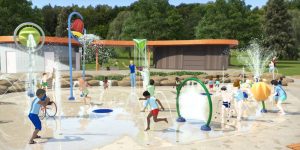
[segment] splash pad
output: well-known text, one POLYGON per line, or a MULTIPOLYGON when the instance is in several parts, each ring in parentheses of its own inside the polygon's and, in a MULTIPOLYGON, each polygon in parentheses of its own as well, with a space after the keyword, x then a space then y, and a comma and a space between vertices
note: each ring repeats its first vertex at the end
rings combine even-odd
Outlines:
POLYGON ((185 84, 186 82, 191 81, 195 81, 200 84, 205 91, 205 95, 207 95, 208 102, 209 106, 209 115, 205 125, 201 126, 201 130, 205 131, 209 131, 211 130, 210 125, 212 114, 212 103, 210 94, 207 89, 203 82, 197 78, 188 78, 186 79, 181 83, 177 89, 176 104, 176 108, 178 117, 176 121, 179 122, 185 122, 186 120, 185 118, 181 116, 180 110, 179 101, 180 92, 182 88, 185 84))
MULTIPOLYGON (((275 56, 275 52, 265 50, 255 41, 251 43, 249 47, 244 50, 244 55, 239 55, 238 58, 239 61, 245 64, 248 69, 253 73, 255 84, 260 85, 260 79, 263 73, 265 72, 266 66, 273 56, 275 56)), ((252 93, 254 94, 257 101, 262 101, 262 107, 261 111, 262 113, 266 113, 267 111, 265 107, 265 102, 264 102, 270 94, 264 94, 267 93, 264 89, 267 89, 266 85, 262 85, 264 86, 257 86, 256 88, 252 88, 252 93), (261 95, 264 95, 263 99, 259 97, 261 97, 261 95)), ((274 72, 275 68, 272 72, 273 76, 273 80, 275 77, 274 72)), ((277 72, 279 71, 276 68, 277 72)))

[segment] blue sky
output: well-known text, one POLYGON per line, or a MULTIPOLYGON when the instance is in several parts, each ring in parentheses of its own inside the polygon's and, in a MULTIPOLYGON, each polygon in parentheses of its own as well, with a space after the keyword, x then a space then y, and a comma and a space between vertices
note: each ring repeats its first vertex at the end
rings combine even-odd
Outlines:
MULTIPOLYGON (((56 5, 61 6, 71 6, 72 4, 76 4, 80 6, 86 6, 90 5, 94 6, 100 4, 106 4, 112 6, 116 6, 114 5, 121 6, 129 6, 129 5, 138 0, 30 0, 28 1, 32 1, 33 5, 38 7, 40 8, 44 6, 44 5, 51 4, 52 6, 56 5)), ((212 0, 169 0, 169 3, 173 5, 178 5, 182 3, 206 3, 209 1, 214 1, 212 0)), ((245 0, 247 5, 248 4, 249 4, 253 6, 258 6, 260 7, 266 4, 267 0, 245 0)))

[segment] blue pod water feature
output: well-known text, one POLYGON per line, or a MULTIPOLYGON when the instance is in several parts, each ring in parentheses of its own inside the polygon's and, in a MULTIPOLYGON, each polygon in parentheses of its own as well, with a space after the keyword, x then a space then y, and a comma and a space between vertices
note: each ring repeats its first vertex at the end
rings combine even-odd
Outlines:
POLYGON ((111 109, 96 109, 91 112, 98 113, 109 113, 114 111, 111 109))

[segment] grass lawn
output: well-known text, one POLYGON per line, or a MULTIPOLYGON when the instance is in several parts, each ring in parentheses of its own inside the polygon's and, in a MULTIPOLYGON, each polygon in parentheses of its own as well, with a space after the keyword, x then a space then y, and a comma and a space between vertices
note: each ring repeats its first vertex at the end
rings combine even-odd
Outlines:
MULTIPOLYGON (((293 61, 283 60, 279 60, 277 64, 277 68, 279 73, 284 75, 291 76, 296 75, 300 75, 300 61, 293 61)), ((231 55, 230 60, 230 66, 229 68, 237 69, 241 69, 244 65, 238 61, 236 55, 231 55)), ((266 69, 267 71, 267 66, 266 69)))
MULTIPOLYGON (((114 60, 118 62, 118 65, 116 66, 110 66, 112 68, 117 68, 121 70, 126 69, 124 70, 128 70, 129 61, 135 59, 133 58, 129 59, 130 53, 129 55, 129 50, 127 50, 123 48, 121 48, 115 47, 114 49, 117 55, 117 58, 113 59, 114 60), (123 65, 124 63, 125 65, 125 66, 123 65)), ((95 70, 96 66, 95 64, 86 64, 86 70, 95 70)), ((150 66, 153 66, 153 60, 152 62, 153 54, 154 53, 151 53, 150 60, 151 63, 150 66)), ((100 67, 102 68, 106 68, 106 66, 109 66, 108 64, 104 64, 100 67)), ((134 56, 134 52, 131 48, 131 56, 134 57, 133 54, 134 56)), ((137 65, 138 67, 138 64, 134 64, 137 65)))
POLYGON ((286 61, 279 61, 277 67, 280 74, 288 75, 289 76, 296 75, 300 75, 300 61, 288 61, 284 60, 286 61))
MULTIPOLYGON (((115 66, 120 68, 118 69, 129 69, 121 64, 123 64, 123 63, 127 65, 129 65, 129 63, 130 59, 128 58, 119 58, 115 59, 118 61, 118 66, 115 66)), ((96 69, 96 65, 94 64, 86 64, 86 70, 95 70, 96 69)), ((108 66, 105 64, 104 64, 100 67, 103 68, 104 66, 108 66)))

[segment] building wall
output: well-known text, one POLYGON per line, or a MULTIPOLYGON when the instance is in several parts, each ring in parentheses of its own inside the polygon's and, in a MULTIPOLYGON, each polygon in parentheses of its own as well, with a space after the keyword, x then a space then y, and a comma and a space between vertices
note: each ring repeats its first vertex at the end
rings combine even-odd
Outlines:
MULTIPOLYGON (((68 50, 68 46, 62 45, 52 45, 54 44, 48 45, 49 44, 45 45, 39 50, 34 53, 33 58, 34 63, 33 64, 33 71, 36 72, 44 72, 45 70, 45 63, 44 52, 54 52, 54 54, 55 62, 59 62, 61 67, 60 70, 69 70, 69 61, 68 50)), ((1 73, 7 73, 7 64, 6 53, 9 52, 16 52, 16 67, 17 73, 22 72, 28 72, 29 70, 29 55, 27 51, 18 49, 14 43, 0 43, 0 59, 1 73)), ((74 70, 76 66, 76 51, 77 53, 78 51, 78 47, 74 47, 76 48, 73 48, 72 59, 72 66, 74 70)))
POLYGON ((154 50, 154 63, 156 68, 163 69, 169 69, 190 70, 219 70, 223 69, 223 64, 225 69, 229 68, 228 67, 228 56, 229 46, 225 45, 197 45, 193 46, 173 46, 155 47, 154 50))

